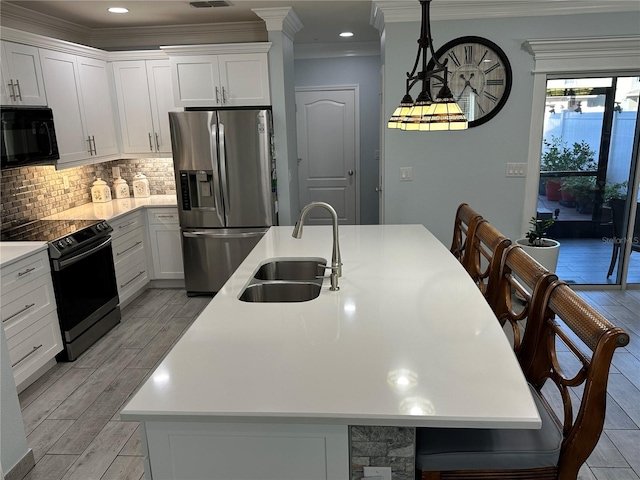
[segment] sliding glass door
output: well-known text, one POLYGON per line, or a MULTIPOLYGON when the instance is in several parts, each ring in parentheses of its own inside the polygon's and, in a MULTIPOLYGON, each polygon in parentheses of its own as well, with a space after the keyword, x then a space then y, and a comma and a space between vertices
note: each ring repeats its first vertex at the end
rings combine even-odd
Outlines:
POLYGON ((638 238, 634 236, 640 226, 634 228, 638 200, 632 193, 636 177, 638 150, 638 99, 640 87, 640 76, 615 76, 587 78, 556 78, 547 80, 537 213, 539 218, 554 218, 555 222, 548 235, 561 243, 557 272, 560 278, 575 284, 621 284, 624 271, 628 270, 627 283, 640 283, 640 246, 636 245, 638 238))

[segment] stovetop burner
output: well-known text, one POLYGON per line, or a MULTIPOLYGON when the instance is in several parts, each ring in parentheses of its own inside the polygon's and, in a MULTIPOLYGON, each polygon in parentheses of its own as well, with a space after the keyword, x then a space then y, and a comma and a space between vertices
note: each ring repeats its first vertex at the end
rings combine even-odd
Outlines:
POLYGON ((49 243, 50 258, 58 258, 72 253, 80 249, 111 232, 112 228, 103 220, 36 220, 2 231, 0 237, 1 241, 44 241, 49 243))

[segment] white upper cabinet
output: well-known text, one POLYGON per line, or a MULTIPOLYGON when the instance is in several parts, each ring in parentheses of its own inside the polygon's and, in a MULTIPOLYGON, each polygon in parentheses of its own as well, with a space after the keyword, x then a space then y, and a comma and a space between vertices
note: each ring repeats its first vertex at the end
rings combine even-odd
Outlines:
POLYGON ((1 95, 1 104, 6 105, 24 105, 45 106, 47 103, 38 49, 32 46, 2 41, 1 52, 2 87, 0 91, 1 95))
POLYGON ((171 153, 171 144, 168 116, 168 112, 182 110, 174 107, 171 80, 171 69, 170 60, 159 60, 118 61, 112 63, 123 147, 123 152, 150 155, 156 153, 171 153))
POLYGON ((214 107, 270 105, 268 62, 267 52, 271 44, 231 44, 212 46, 178 47, 161 47, 171 57, 171 63, 174 101, 177 106, 190 107, 214 107), (217 53, 212 55, 207 49, 217 53))
POLYGON ((59 165, 65 166, 73 162, 87 163, 87 159, 91 160, 109 155, 118 154, 118 148, 107 77, 106 62, 51 50, 40 49, 40 54, 47 98, 52 109, 56 126, 56 132, 60 153, 59 165))
POLYGON ((106 61, 78 56, 77 58, 84 112, 87 135, 91 137, 93 145, 93 156, 99 156, 111 155, 119 153, 111 99, 106 61))

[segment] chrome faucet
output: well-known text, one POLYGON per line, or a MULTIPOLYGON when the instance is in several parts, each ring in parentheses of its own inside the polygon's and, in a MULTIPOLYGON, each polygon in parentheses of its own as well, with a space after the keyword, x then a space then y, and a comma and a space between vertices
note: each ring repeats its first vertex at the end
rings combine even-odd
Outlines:
POLYGON ((339 245, 338 228, 338 219, 336 211, 330 204, 323 202, 311 202, 302 209, 293 231, 292 235, 294 238, 301 239, 304 225, 304 220, 308 212, 315 207, 321 207, 326 209, 331 214, 333 229, 333 245, 331 265, 331 276, 330 274, 331 285, 330 290, 335 291, 339 290, 338 281, 338 277, 342 276, 342 265, 339 245))

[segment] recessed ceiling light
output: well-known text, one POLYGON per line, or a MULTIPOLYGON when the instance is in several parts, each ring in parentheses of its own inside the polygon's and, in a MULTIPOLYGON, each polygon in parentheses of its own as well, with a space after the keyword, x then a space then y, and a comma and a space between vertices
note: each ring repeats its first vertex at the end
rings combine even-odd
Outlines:
POLYGON ((341 37, 352 37, 354 35, 353 32, 346 31, 346 32, 339 33, 341 37))
POLYGON ((130 12, 129 11, 127 8, 121 7, 110 7, 109 9, 108 7, 108 12, 113 13, 121 14, 126 13, 130 12))

